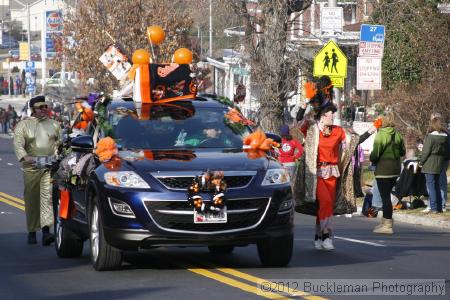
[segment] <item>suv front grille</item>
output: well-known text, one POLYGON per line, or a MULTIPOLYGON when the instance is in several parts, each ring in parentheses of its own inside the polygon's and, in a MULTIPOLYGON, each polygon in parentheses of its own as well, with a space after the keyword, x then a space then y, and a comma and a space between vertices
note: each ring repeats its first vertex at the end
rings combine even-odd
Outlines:
POLYGON ((144 201, 145 205, 154 222, 160 227, 170 231, 192 233, 209 233, 229 231, 239 231, 249 229, 257 226, 261 221, 264 216, 270 202, 270 198, 253 198, 249 199, 236 199, 227 201, 227 223, 205 224, 194 224, 193 209, 187 201, 144 201))
MULTIPOLYGON (((186 190, 190 184, 192 184, 194 177, 156 177, 161 183, 169 189, 181 189, 186 190)), ((227 188, 239 188, 247 186, 251 180, 253 176, 224 176, 224 180, 227 184, 227 188)))

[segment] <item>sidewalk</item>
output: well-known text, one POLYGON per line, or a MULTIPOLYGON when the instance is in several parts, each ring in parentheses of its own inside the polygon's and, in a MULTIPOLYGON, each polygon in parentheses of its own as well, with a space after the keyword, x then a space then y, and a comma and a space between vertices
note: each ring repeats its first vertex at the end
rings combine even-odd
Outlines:
POLYGON ((16 111, 20 111, 23 107, 25 104, 30 98, 31 97, 27 96, 25 98, 22 96, 18 96, 0 95, 0 107, 6 108, 9 105, 13 105, 11 106, 15 107, 16 111))
MULTIPOLYGON (((450 223, 448 220, 448 215, 447 217, 439 215, 421 215, 409 214, 405 212, 398 211, 394 211, 393 216, 394 222, 398 222, 410 224, 418 226, 436 227, 446 231, 450 231, 450 223)), ((361 213, 362 207, 358 207, 357 212, 352 215, 356 217, 361 217, 366 218, 361 213)), ((380 219, 382 218, 382 212, 380 212, 377 218, 380 219)))

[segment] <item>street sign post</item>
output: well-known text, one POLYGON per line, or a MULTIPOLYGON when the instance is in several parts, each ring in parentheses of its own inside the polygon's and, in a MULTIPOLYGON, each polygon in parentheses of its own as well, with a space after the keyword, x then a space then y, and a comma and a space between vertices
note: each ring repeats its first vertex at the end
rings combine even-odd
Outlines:
POLYGON ((381 58, 361 57, 357 57, 357 90, 381 90, 381 74, 382 70, 381 63, 381 58))
POLYGON ((321 29, 321 34, 331 36, 341 35, 343 26, 343 7, 323 7, 321 10, 321 23, 320 21, 321 29))
POLYGON ((27 61, 25 64, 25 72, 26 89, 27 93, 31 94, 31 95, 35 93, 36 87, 36 69, 35 62, 33 61, 27 61))

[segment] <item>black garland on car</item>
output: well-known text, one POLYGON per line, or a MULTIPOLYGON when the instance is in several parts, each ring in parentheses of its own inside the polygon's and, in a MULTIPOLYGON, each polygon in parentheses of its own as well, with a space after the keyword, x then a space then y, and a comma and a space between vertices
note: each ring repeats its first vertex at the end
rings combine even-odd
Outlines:
POLYGON ((225 206, 226 202, 225 192, 226 190, 226 184, 224 180, 224 171, 207 171, 202 174, 194 178, 192 184, 188 187, 187 192, 187 197, 190 205, 195 208, 196 211, 201 212, 209 212, 218 213, 225 206), (212 199, 206 203, 203 199, 199 194, 201 192, 208 192, 213 193, 212 199))

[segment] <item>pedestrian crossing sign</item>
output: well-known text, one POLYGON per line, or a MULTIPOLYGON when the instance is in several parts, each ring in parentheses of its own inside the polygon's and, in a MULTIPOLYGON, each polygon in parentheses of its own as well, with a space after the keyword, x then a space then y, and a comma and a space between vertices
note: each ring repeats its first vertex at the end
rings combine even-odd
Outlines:
POLYGON ((332 77, 338 77, 347 78, 347 58, 342 51, 334 41, 330 40, 314 57, 314 61, 313 76, 318 77, 325 75, 332 77))

